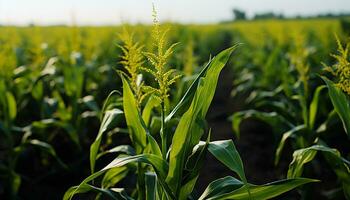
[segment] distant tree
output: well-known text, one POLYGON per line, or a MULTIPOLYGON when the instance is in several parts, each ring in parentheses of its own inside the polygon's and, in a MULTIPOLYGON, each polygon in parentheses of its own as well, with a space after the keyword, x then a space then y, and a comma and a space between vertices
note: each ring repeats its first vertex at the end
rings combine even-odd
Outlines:
POLYGON ((233 9, 233 13, 235 21, 236 20, 246 20, 246 13, 244 11, 237 9, 233 9))
POLYGON ((255 19, 285 19, 284 15, 282 14, 276 14, 272 12, 265 12, 267 13, 254 14, 256 15, 252 18, 255 19))

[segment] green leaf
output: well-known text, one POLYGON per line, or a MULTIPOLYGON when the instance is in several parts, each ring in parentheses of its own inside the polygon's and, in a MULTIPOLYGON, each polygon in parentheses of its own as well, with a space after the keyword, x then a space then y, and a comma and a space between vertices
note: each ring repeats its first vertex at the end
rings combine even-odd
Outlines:
POLYGON ((102 184, 101 182, 103 188, 109 188, 114 186, 124 178, 125 178, 129 171, 128 166, 121 166, 123 167, 113 168, 111 169, 106 172, 102 180, 102 184))
POLYGON ((209 60, 207 64, 206 64, 193 82, 185 93, 181 99, 171 112, 165 119, 165 122, 167 122, 172 119, 173 116, 177 113, 180 108, 187 106, 189 106, 191 98, 192 99, 193 99, 196 89, 198 86, 200 79, 204 76, 212 61, 213 60, 209 60))
POLYGON ((148 100, 144 108, 142 113, 142 117, 146 125, 149 125, 152 111, 152 109, 159 106, 161 102, 160 103, 159 98, 157 98, 152 95, 148 100))
POLYGON ((11 190, 11 192, 14 194, 12 195, 16 195, 18 193, 21 183, 21 176, 14 171, 10 171, 10 180, 11 186, 10 184, 11 190))
POLYGON ((159 199, 157 195, 157 177, 155 173, 151 172, 147 172, 146 174, 145 172, 145 177, 146 195, 146 200, 155 200, 159 199))
POLYGON ((253 118, 261 120, 267 123, 276 129, 281 126, 284 125, 290 128, 294 126, 283 117, 277 113, 275 112, 265 112, 254 110, 248 110, 244 111, 236 112, 232 117, 232 127, 234 131, 236 137, 239 138, 240 136, 240 125, 242 121, 249 118, 253 118))
POLYGON ((112 110, 112 109, 117 107, 117 100, 121 95, 119 91, 115 90, 113 90, 108 96, 104 102, 103 106, 100 113, 100 120, 102 121, 103 116, 106 111, 108 110, 112 110))
POLYGON ((17 112, 17 107, 15 98, 10 92, 6 92, 7 106, 6 106, 8 110, 8 115, 11 121, 12 121, 16 118, 17 112))
POLYGON ((331 159, 333 160, 329 164, 337 166, 343 166, 343 171, 349 175, 350 175, 350 171, 349 168, 350 162, 345 159, 341 157, 340 152, 335 149, 330 148, 322 145, 313 145, 313 146, 306 148, 301 149, 294 151, 293 155, 293 159, 289 166, 288 174, 288 178, 293 178, 300 177, 302 174, 304 165, 309 162, 313 160, 319 150, 321 152, 328 157, 329 161, 331 159))
POLYGON ((334 83, 325 77, 321 77, 326 83, 329 90, 329 95, 331 99, 333 105, 335 109, 342 121, 344 128, 345 132, 347 133, 349 138, 350 138, 350 101, 348 97, 337 87, 336 87, 334 83))
POLYGON ((195 93, 199 83, 200 79, 206 74, 207 74, 208 69, 215 65, 219 65, 221 64, 225 65, 228 59, 231 54, 240 44, 239 44, 234 45, 234 46, 223 51, 218 55, 212 59, 211 58, 208 62, 197 76, 191 85, 185 93, 181 99, 175 107, 171 112, 165 119, 166 123, 167 122, 183 107, 189 107, 191 99, 193 99, 195 93), (214 64, 213 65, 214 60, 216 60, 214 64))
POLYGON ((275 163, 273 164, 277 165, 279 162, 281 155, 283 149, 285 144, 286 140, 291 137, 295 137, 293 136, 300 131, 305 129, 306 128, 305 125, 301 125, 297 126, 288 131, 283 134, 278 146, 276 150, 275 157, 275 163))
POLYGON ((38 101, 40 101, 42 99, 44 91, 43 82, 41 81, 39 81, 35 83, 32 88, 31 93, 34 98, 38 101))
POLYGON ((229 199, 242 200, 265 200, 270 199, 276 197, 297 187, 304 184, 312 182, 317 182, 317 180, 301 178, 296 178, 298 179, 290 179, 282 180, 262 185, 251 185, 249 186, 250 190, 250 194, 246 191, 246 186, 241 187, 241 188, 228 193, 215 196, 211 197, 206 200, 225 200, 229 199))
POLYGON ((218 141, 210 142, 208 146, 208 149, 211 154, 231 170, 237 173, 245 185, 248 186, 245 188, 247 189, 249 194, 249 188, 245 174, 242 160, 237 150, 236 149, 232 140, 221 140, 223 141, 218 141))
POLYGON ((96 158, 97 159, 104 155, 112 153, 124 153, 128 155, 135 155, 135 150, 129 145, 120 145, 115 147, 111 149, 110 149, 98 154, 96 158))
POLYGON ((144 147, 146 147, 146 138, 147 132, 144 126, 144 122, 143 122, 133 93, 127 81, 124 77, 125 76, 121 75, 123 84, 123 107, 128 128, 130 132, 130 135, 131 139, 135 145, 134 147, 135 147, 137 153, 141 153, 144 147))
POLYGON ((74 186, 68 189, 68 190, 64 195, 63 200, 68 200, 73 198, 74 194, 85 193, 92 191, 108 196, 110 199, 117 200, 123 199, 132 200, 132 198, 127 195, 124 189, 112 190, 114 189, 105 189, 96 187, 89 184, 83 184, 79 186, 74 186))
POLYGON ((309 125, 310 129, 313 129, 314 127, 316 117, 318 108, 319 100, 319 98, 321 91, 326 87, 322 85, 317 87, 314 93, 312 101, 310 105, 309 112, 309 125))
POLYGON ((193 99, 189 108, 181 118, 173 136, 172 143, 172 147, 170 151, 170 156, 169 160, 170 166, 167 178, 167 182, 172 190, 177 194, 179 193, 182 179, 183 167, 187 157, 194 146, 198 143, 203 132, 202 128, 200 125, 204 119, 214 95, 219 75, 223 67, 224 67, 235 47, 235 46, 220 52, 213 60, 207 70, 205 77, 200 79, 193 99))
POLYGON ((204 164, 207 152, 207 148, 210 141, 211 131, 209 131, 208 137, 206 142, 200 141, 193 149, 191 154, 188 158, 185 164, 186 175, 184 177, 182 185, 180 191, 180 198, 178 199, 187 199, 188 197, 192 192, 195 186, 197 181, 200 174, 201 169, 204 164))
POLYGON ((94 173, 95 169, 95 165, 97 154, 99 149, 103 134, 112 128, 114 128, 119 121, 122 117, 123 116, 123 112, 121 110, 117 109, 114 109, 106 111, 102 121, 101 124, 100 128, 95 140, 91 146, 90 149, 90 161, 91 173, 94 173))
POLYGON ((81 97, 84 81, 84 77, 85 71, 86 68, 78 66, 73 66, 71 67, 65 67, 63 71, 64 73, 64 86, 66 94, 70 97, 74 97, 79 98, 81 97))
POLYGON ((242 182, 235 178, 230 176, 226 176, 228 177, 221 178, 211 182, 202 194, 199 199, 200 200, 208 199, 212 197, 221 195, 227 193, 228 193, 242 187, 244 185, 242 182))
POLYGON ((80 188, 85 186, 84 185, 105 173, 108 170, 115 168, 122 167, 130 163, 136 162, 139 163, 145 163, 151 165, 158 176, 159 177, 159 181, 163 187, 166 192, 168 196, 173 197, 170 199, 173 199, 174 195, 172 194, 170 189, 166 186, 165 182, 165 178, 168 170, 168 165, 165 160, 158 156, 150 154, 139 154, 141 155, 123 157, 119 157, 115 159, 105 167, 101 170, 92 174, 84 180, 81 183, 78 187, 75 187, 75 190, 68 190, 65 195, 66 196, 70 199, 73 197, 76 192, 80 191, 80 188))
POLYGON ((154 138, 149 134, 147 134, 147 142, 148 140, 147 146, 149 150, 149 153, 159 156, 162 156, 162 153, 158 144, 154 138))

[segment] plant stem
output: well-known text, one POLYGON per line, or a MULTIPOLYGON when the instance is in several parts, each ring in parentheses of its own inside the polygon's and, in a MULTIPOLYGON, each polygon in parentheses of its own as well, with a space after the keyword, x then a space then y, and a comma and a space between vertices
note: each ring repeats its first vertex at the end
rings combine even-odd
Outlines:
POLYGON ((161 126, 160 133, 161 137, 162 153, 164 159, 166 159, 167 149, 167 142, 165 132, 165 108, 164 101, 162 101, 161 106, 161 126))

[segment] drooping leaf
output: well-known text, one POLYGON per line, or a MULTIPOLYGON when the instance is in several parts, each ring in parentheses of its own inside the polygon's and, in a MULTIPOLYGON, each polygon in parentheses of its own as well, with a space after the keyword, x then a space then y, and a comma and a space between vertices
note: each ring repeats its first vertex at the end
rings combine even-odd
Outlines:
POLYGON ((292 137, 294 137, 295 134, 302 130, 306 128, 305 125, 301 125, 297 126, 288 131, 283 134, 282 133, 282 137, 276 150, 275 157, 275 163, 273 164, 277 165, 279 162, 281 155, 283 149, 285 144, 286 140, 292 137))
POLYGON ((90 161, 91 173, 94 173, 95 169, 95 164, 98 151, 100 147, 101 140, 104 133, 112 128, 116 127, 116 125, 122 117, 123 116, 123 112, 120 110, 115 108, 115 109, 110 110, 105 112, 105 114, 102 120, 99 131, 94 142, 93 143, 90 148, 90 161))
POLYGON ((104 115, 104 113, 108 110, 112 110, 112 109, 117 107, 118 103, 117 105, 117 100, 121 95, 119 91, 115 90, 113 90, 108 96, 104 102, 103 106, 100 113, 100 118, 101 122, 104 115))
MULTIPOLYGON (((335 149, 330 148, 323 145, 314 145, 307 148, 296 150, 293 154, 293 159, 289 166, 288 174, 288 178, 294 178, 302 176, 303 169, 305 164, 313 160, 317 153, 318 152, 322 152, 328 163, 333 169, 339 178, 342 182, 344 187, 350 187, 350 162, 341 156, 339 152, 335 149)), ((343 190, 348 195, 350 195, 350 191, 343 190)))
POLYGON ((109 197, 110 199, 117 200, 123 199, 128 200, 132 200, 132 198, 127 195, 124 189, 117 189, 119 190, 113 189, 105 189, 96 187, 92 185, 86 183, 79 186, 74 186, 68 189, 63 198, 63 200, 68 200, 73 198, 74 194, 85 193, 92 191, 102 194, 109 197))
POLYGON ((167 186, 165 183, 165 179, 168 169, 168 164, 160 157, 155 155, 149 154, 140 154, 140 155, 121 157, 119 157, 115 159, 105 167, 99 171, 92 174, 84 180, 81 183, 78 187, 75 187, 75 190, 68 190, 65 195, 65 196, 69 197, 66 199, 71 199, 77 191, 80 191, 80 186, 84 186, 84 185, 105 173, 108 170, 115 168, 122 167, 130 163, 136 162, 139 163, 145 163, 151 165, 159 178, 160 179, 158 179, 167 195, 173 199, 174 199, 174 196, 171 191, 167 186))
POLYGON ((226 176, 228 177, 221 178, 211 182, 202 194, 199 199, 200 200, 208 199, 212 197, 221 195, 236 190, 241 187, 244 186, 243 182, 242 182, 235 178, 230 176, 226 176))
POLYGON ((276 197, 297 187, 304 184, 318 181, 313 179, 298 178, 296 179, 290 179, 282 180, 270 183, 263 185, 251 185, 249 186, 250 190, 250 194, 247 192, 246 187, 248 186, 244 186, 238 189, 228 193, 218 195, 207 199, 208 200, 226 200, 230 199, 241 200, 252 200, 250 199, 259 200, 265 200, 270 199, 276 197))
POLYGON ((325 158, 336 174, 338 178, 341 182, 343 186, 343 191, 346 198, 350 197, 350 162, 341 156, 339 152, 335 149, 330 148, 322 145, 315 145, 308 148, 300 149, 294 152, 293 156, 293 160, 290 164, 288 172, 288 177, 298 177, 302 175, 303 169, 305 164, 313 160, 316 155, 318 151, 322 153, 325 158))
POLYGON ((113 168, 111 169, 106 172, 102 180, 102 184, 101 182, 103 188, 109 188, 114 186, 124 178, 125 178, 129 171, 129 170, 128 166, 121 166, 123 167, 113 168))
POLYGON ((241 179, 246 187, 247 192, 249 193, 250 188, 249 188, 247 180, 245 174, 242 160, 237 150, 236 149, 232 140, 221 140, 223 141, 218 141, 210 142, 208 146, 208 149, 211 154, 231 170, 238 174, 238 175, 241 179))
POLYGON ((211 154, 231 170, 237 173, 242 180, 246 183, 247 181, 245 175, 243 164, 243 163, 239 154, 234 145, 232 140, 221 140, 223 141, 218 141, 210 142, 208 146, 208 149, 211 154))
POLYGON ((124 153, 128 155, 135 155, 135 150, 129 145, 120 145, 118 146, 117 146, 113 148, 102 152, 97 155, 96 159, 97 159, 102 156, 107 154, 114 153, 124 153))

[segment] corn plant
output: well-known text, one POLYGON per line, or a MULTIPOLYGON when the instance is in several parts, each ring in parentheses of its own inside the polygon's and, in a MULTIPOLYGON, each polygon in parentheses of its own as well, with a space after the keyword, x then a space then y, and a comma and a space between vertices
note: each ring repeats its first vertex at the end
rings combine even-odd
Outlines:
MULTIPOLYGON (((4 77, 0 77, 0 92, 5 95, 0 96, 0 123, 1 153, 6 155, 6 160, 0 164, 0 178, 5 184, 6 197, 10 199, 15 199, 21 184, 21 174, 15 171, 18 164, 18 160, 21 154, 22 154, 27 150, 34 147, 47 154, 55 158, 64 169, 66 166, 58 157, 54 149, 47 141, 43 141, 36 137, 32 137, 32 133, 31 131, 32 125, 22 127, 18 127, 16 119, 20 110, 19 100, 28 95, 31 91, 24 91, 16 97, 12 91, 10 86, 15 87, 15 85, 11 85, 4 77)), ((26 72, 21 74, 17 74, 14 79, 25 79, 26 72)))
MULTIPOLYGON (((316 87, 312 93, 310 90, 310 69, 309 65, 306 61, 308 51, 300 46, 291 55, 291 63, 298 75, 295 84, 287 87, 282 83, 278 88, 273 91, 254 91, 248 100, 254 103, 254 105, 263 110, 250 110, 237 112, 232 117, 232 125, 237 137, 239 137, 239 126, 242 120, 249 118, 255 118, 266 122, 272 126, 274 131, 277 135, 279 143, 276 148, 275 155, 275 166, 279 163, 285 144, 289 139, 295 151, 293 155, 293 159, 290 164, 287 176, 289 178, 294 178, 302 175, 304 163, 305 164, 313 160, 317 152, 321 152, 336 174, 342 185, 344 194, 348 198, 349 161, 344 158, 337 149, 333 149, 327 146, 326 141, 323 140, 322 135, 330 132, 329 127, 334 121, 335 113, 340 111, 340 115, 345 127, 347 122, 343 119, 348 116, 347 107, 343 105, 341 109, 335 106, 335 111, 328 112, 324 121, 321 123, 318 117, 321 103, 320 100, 322 92, 327 86, 321 85, 316 87), (262 111, 269 106, 270 111, 262 111)), ((346 50, 339 46, 342 57, 334 56, 338 59, 342 58, 341 63, 345 63, 341 66, 346 66, 346 55, 346 50)), ((335 88, 327 78, 323 77, 330 89, 330 95, 335 93, 331 88, 335 88)), ((345 102, 345 96, 338 98, 331 96, 333 104, 341 99, 345 102)), ((336 92, 342 95, 341 92, 336 92)), ((292 71, 288 73, 292 74, 292 71)))
MULTIPOLYGON (((179 76, 173 75, 174 71, 165 67, 167 58, 171 55, 174 45, 166 49, 164 41, 165 33, 160 34, 158 23, 155 19, 155 26, 156 54, 148 52, 144 54, 154 67, 150 68, 145 68, 140 60, 142 56, 138 51, 140 49, 138 43, 131 45, 126 43, 122 50, 125 54, 123 62, 128 73, 120 73, 123 86, 123 104, 122 109, 107 105, 112 102, 108 98, 104 107, 109 109, 104 110, 101 126, 95 141, 91 146, 90 155, 92 174, 81 182, 78 186, 71 187, 64 195, 64 199, 71 199, 77 194, 92 191, 99 193, 96 197, 101 199, 103 195, 112 199, 218 199, 267 199, 272 198, 299 186, 317 180, 300 178, 283 180, 263 185, 249 184, 246 178, 242 161, 232 140, 210 141, 211 130, 206 127, 205 117, 214 96, 220 72, 237 46, 226 49, 209 61, 198 75, 176 106, 165 117, 166 109, 165 103, 168 96, 169 87, 179 76), (200 195, 195 195, 194 190, 200 171, 204 164, 204 158, 208 152, 232 171, 237 174, 238 178, 230 176, 219 179, 209 184, 206 190, 200 195), (121 145, 99 153, 99 149, 103 136, 116 127, 124 117, 125 119, 132 145, 121 145), (135 85, 134 78, 139 69, 148 72, 156 78, 158 86, 152 90, 145 106, 140 106, 138 90, 144 83, 140 81, 135 85), (147 128, 152 109, 160 108, 161 126, 159 132, 153 133, 147 128), (95 170, 96 160, 107 153, 113 153, 118 155, 115 159, 103 168, 97 171, 95 170), (131 190, 131 196, 126 188, 116 188, 117 184, 124 178, 131 176, 136 176, 135 190, 131 190), (98 177, 103 176, 100 186, 96 185, 98 177), (133 58, 138 58, 137 62, 133 62, 133 58), (207 140, 201 140, 206 135, 207 140), (139 56, 133 56, 135 52, 139 56)), ((116 93, 114 91, 110 97, 116 93)), ((129 38, 129 42, 133 41, 129 38)))

